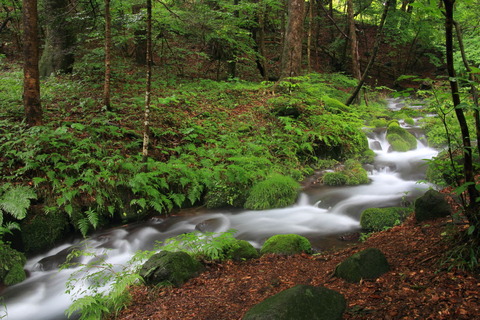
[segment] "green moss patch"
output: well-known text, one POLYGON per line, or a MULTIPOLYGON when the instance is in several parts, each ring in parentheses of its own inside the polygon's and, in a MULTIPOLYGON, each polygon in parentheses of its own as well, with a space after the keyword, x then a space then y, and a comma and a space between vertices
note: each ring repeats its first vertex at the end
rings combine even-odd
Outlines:
POLYGON ((380 231, 386 228, 392 227, 396 225, 401 223, 408 215, 412 211, 410 208, 400 207, 389 207, 385 208, 369 208, 363 211, 360 218, 360 224, 363 229, 370 231, 380 231))
POLYGON ((246 209, 260 210, 285 207, 294 204, 298 196, 300 188, 299 183, 290 177, 276 174, 254 185, 250 191, 249 195, 244 205, 246 209))
POLYGON ((261 255, 269 253, 285 255, 292 255, 302 253, 309 253, 313 250, 309 241, 309 240, 302 236, 294 234, 287 234, 283 235, 277 235, 273 236, 266 240, 260 251, 261 255))
POLYGON ((411 150, 417 149, 417 140, 413 135, 403 128, 399 126, 398 122, 393 122, 388 125, 387 131, 387 135, 386 137, 391 146, 393 151, 404 152, 411 150))

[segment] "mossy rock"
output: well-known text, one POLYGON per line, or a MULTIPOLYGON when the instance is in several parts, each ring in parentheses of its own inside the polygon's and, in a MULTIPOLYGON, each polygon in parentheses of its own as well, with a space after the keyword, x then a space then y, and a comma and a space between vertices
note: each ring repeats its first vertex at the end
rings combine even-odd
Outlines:
POLYGON ((363 279, 375 279, 390 270, 389 265, 383 253, 379 250, 375 248, 368 248, 349 257, 338 265, 335 270, 334 275, 352 283, 361 281, 363 279))
POLYGON ((354 160, 350 159, 345 162, 344 173, 347 177, 346 185, 352 185, 367 184, 369 181, 368 175, 367 171, 363 168, 360 162, 356 160, 354 160))
POLYGON ((332 186, 341 186, 346 184, 348 179, 348 178, 343 172, 337 171, 339 172, 328 172, 323 175, 323 182, 325 185, 332 186))
POLYGON ((360 223, 361 227, 365 230, 372 231, 380 231, 394 226, 405 220, 405 219, 412 210, 413 209, 402 207, 389 207, 385 208, 369 208, 364 210, 361 214, 360 219, 360 223))
POLYGON ((261 210, 286 207, 295 203, 298 197, 300 187, 299 183, 290 177, 276 174, 254 185, 251 189, 248 197, 244 205, 245 209, 257 210, 261 210))
POLYGON ((254 248, 252 244, 245 240, 236 240, 236 245, 234 249, 229 251, 228 255, 232 260, 239 261, 247 260, 257 258, 259 257, 259 253, 255 247, 254 248))
POLYGON ((170 284, 179 287, 189 279, 198 275, 203 268, 203 265, 188 254, 184 252, 173 252, 163 251, 154 255, 146 262, 145 262, 140 271, 140 276, 144 279, 146 284, 150 285, 165 284, 170 284))
POLYGON ((287 234, 283 235, 275 235, 267 239, 260 250, 260 254, 266 254, 270 253, 284 255, 291 255, 303 253, 311 253, 312 249, 310 241, 306 238, 302 236, 294 234, 287 234))
POLYGON ((65 237, 69 229, 69 221, 66 213, 58 210, 48 213, 43 212, 34 214, 30 217, 21 223, 22 237, 24 248, 26 252, 38 252, 52 247, 57 242, 65 237))
POLYGON ((393 122, 389 124, 387 130, 387 134, 386 136, 387 140, 390 144, 393 151, 401 152, 405 152, 411 150, 417 149, 417 141, 415 137, 409 132, 403 128, 399 126, 398 122, 393 122))
POLYGON ((447 216, 452 214, 451 206, 448 203, 443 194, 437 191, 430 189, 422 196, 417 199, 414 206, 416 220, 420 222, 422 221, 431 220, 438 218, 447 216))
POLYGON ((23 266, 24 265, 16 263, 18 264, 14 264, 10 270, 5 277, 3 281, 5 285, 13 285, 21 282, 25 280, 26 278, 26 274, 24 270, 23 266))
POLYGON ((20 268, 24 274, 23 267, 26 262, 26 258, 24 254, 12 248, 7 244, 0 240, 0 282, 5 282, 5 284, 13 284, 19 282, 18 280, 22 278, 22 273, 21 275, 20 268))
POLYGON ((247 311, 242 320, 341 320, 346 307, 346 301, 342 294, 330 289, 323 287, 317 287, 306 285, 296 285, 264 300, 247 311))

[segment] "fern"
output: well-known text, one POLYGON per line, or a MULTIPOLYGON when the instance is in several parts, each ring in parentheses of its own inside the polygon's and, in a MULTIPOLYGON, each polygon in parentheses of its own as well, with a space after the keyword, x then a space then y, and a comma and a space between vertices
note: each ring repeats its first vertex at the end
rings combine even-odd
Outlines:
POLYGON ((8 213, 15 218, 20 220, 25 218, 28 209, 30 205, 30 200, 38 198, 33 190, 29 187, 23 186, 12 186, 9 184, 1 186, 0 190, 3 190, 3 193, 0 198, 0 216, 2 216, 4 212, 8 213))

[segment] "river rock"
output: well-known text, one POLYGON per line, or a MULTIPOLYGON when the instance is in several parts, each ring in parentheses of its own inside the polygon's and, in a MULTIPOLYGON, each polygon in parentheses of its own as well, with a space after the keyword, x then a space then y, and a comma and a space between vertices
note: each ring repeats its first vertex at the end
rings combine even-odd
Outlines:
POLYGON ((343 295, 333 290, 322 287, 317 287, 306 285, 297 285, 266 299, 253 307, 244 315, 243 320, 310 320, 314 319, 321 320, 331 320, 342 319, 342 315, 346 307, 346 302, 343 295))
POLYGON ((386 272, 388 272, 390 268, 388 263, 383 253, 379 249, 373 248, 368 248, 364 250, 354 254, 339 264, 336 268, 334 274, 338 277, 342 278, 347 281, 353 283, 358 282, 363 279, 375 279, 386 272))
POLYGON ((189 279, 198 275, 203 268, 202 264, 185 252, 173 252, 163 251, 152 256, 142 267, 140 271, 140 275, 148 285, 155 285, 161 283, 169 283, 178 287, 180 286, 189 279))
POLYGON ((381 143, 378 141, 372 141, 370 144, 370 149, 378 151, 381 151, 382 149, 381 143))
POLYGON ((422 196, 415 201, 415 216, 418 222, 435 219, 440 217, 444 217, 452 214, 451 207, 446 200, 443 194, 437 191, 430 189, 422 196))

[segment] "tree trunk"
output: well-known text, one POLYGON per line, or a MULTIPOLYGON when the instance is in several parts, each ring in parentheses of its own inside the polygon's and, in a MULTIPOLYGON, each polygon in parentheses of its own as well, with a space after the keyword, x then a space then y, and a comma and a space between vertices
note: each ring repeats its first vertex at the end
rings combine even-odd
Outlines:
POLYGON ((303 25, 305 1, 303 0, 288 0, 288 17, 285 40, 283 47, 281 69, 281 78, 297 76, 301 73, 302 51, 302 45, 303 25))
POLYGON ((42 112, 40 96, 40 87, 38 62, 39 60, 38 22, 37 0, 23 0, 24 55, 24 80, 23 101, 27 126, 34 126, 42 124, 42 112))
MULTIPOLYGON (((146 59, 147 55, 147 34, 146 30, 142 28, 134 31, 134 57, 137 64, 142 65, 146 65, 147 63, 146 59)), ((139 14, 142 8, 146 8, 144 4, 141 4, 132 6, 132 14, 139 14)))
POLYGON ((357 40, 356 31, 356 27, 354 17, 354 13, 353 0, 347 0, 347 16, 349 29, 350 49, 352 68, 352 73, 355 78, 359 80, 361 79, 361 74, 359 62, 358 44, 357 40))
POLYGON ((46 35, 44 48, 40 62, 40 76, 47 77, 56 73, 70 73, 73 71, 74 57, 74 51, 75 37, 73 27, 68 18, 68 1, 62 0, 44 0, 44 14, 46 18, 46 35))
MULTIPOLYGON (((236 60, 235 62, 236 56, 235 49, 233 48, 228 48, 228 51, 232 53, 232 56, 230 61, 228 61, 228 70, 229 78, 232 79, 236 78, 237 74, 237 69, 236 60)), ((233 13, 234 17, 238 19, 239 17, 239 13, 238 9, 235 9, 233 13)), ((236 8, 239 4, 239 0, 233 0, 233 4, 236 8)))
POLYGON ((371 55, 368 63, 356 88, 348 99, 345 104, 350 105, 356 98, 358 94, 364 83, 369 71, 375 60, 380 45, 380 41, 382 37, 383 33, 383 27, 384 27, 389 8, 395 0, 387 0, 384 6, 384 10, 382 14, 381 20, 375 37, 375 41, 373 51, 371 55))
POLYGON ((311 58, 312 44, 313 24, 313 2, 314 1, 310 0, 308 10, 309 8, 308 17, 309 17, 308 21, 309 21, 308 25, 307 44, 307 66, 308 72, 311 72, 311 58))
POLYGON ((111 31, 111 25, 110 4, 110 0, 105 0, 105 44, 104 42, 105 48, 105 68, 104 91, 104 105, 107 110, 111 111, 110 91, 111 77, 111 48, 112 44, 111 31))
POLYGON ((151 84, 152 62, 152 0, 147 0, 147 16, 146 20, 147 24, 146 33, 146 80, 145 103, 144 126, 144 134, 142 154, 142 158, 143 162, 147 162, 149 143, 150 130, 149 119, 151 96, 151 84))
POLYGON ((479 195, 475 187, 475 182, 473 168, 472 148, 471 144, 469 131, 466 119, 463 110, 460 106, 461 102, 459 92, 458 81, 457 81, 454 67, 453 48, 453 24, 454 26, 453 13, 455 0, 443 0, 445 11, 446 57, 447 63, 447 67, 453 103, 455 108, 455 112, 461 131, 463 144, 464 172, 465 183, 469 183, 467 190, 469 197, 469 203, 465 211, 465 213, 471 225, 475 227, 475 235, 477 239, 480 234, 480 223, 477 212, 478 204, 476 200, 479 195))
POLYGON ((461 29, 457 22, 453 21, 455 28, 460 51, 461 53, 463 63, 466 69, 469 74, 469 80, 471 81, 470 86, 470 92, 471 92, 474 105, 474 113, 476 133, 477 143, 477 149, 480 157, 480 114, 479 95, 478 91, 476 87, 477 80, 468 62, 465 51, 463 43, 463 38, 462 34, 461 29))

